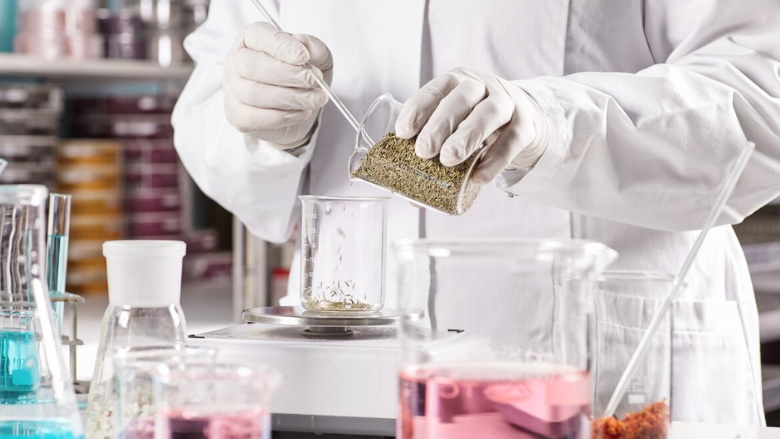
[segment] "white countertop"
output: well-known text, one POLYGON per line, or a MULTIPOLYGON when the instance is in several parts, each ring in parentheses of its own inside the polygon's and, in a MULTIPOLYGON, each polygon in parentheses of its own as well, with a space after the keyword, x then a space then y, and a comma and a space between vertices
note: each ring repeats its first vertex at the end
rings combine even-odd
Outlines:
POLYGON ((693 423, 682 423, 674 422, 670 434, 671 439, 780 439, 780 428, 765 428, 743 426, 693 423))

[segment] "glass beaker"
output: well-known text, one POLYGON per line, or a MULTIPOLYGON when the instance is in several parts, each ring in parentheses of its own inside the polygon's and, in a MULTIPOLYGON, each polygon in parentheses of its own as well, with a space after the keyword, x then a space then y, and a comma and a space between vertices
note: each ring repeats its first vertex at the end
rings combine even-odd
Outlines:
POLYGON ((351 179, 364 182, 391 192, 416 204, 447 215, 462 215, 471 207, 481 188, 471 182, 472 173, 477 164, 487 150, 483 145, 463 163, 454 167, 446 167, 439 162, 438 156, 428 160, 417 157, 414 151, 413 140, 407 144, 393 142, 387 143, 381 142, 385 136, 395 131, 395 124, 403 105, 388 94, 384 94, 374 101, 363 118, 356 139, 355 150, 348 160, 348 168, 351 179))
POLYGON ((277 372, 268 369, 230 364, 217 364, 212 366, 198 365, 177 369, 161 367, 155 382, 155 398, 158 403, 156 412, 155 439, 173 439, 186 437, 190 439, 270 439, 271 425, 269 399, 282 380, 277 372))
POLYGON ((614 417, 604 417, 606 408, 621 376, 655 314, 671 291, 676 277, 670 274, 644 271, 607 271, 602 275, 595 298, 597 326, 595 341, 594 370, 593 439, 648 438, 663 438, 667 435, 670 419, 672 340, 671 312, 667 312, 653 336, 650 347, 628 386, 627 391, 617 407, 614 417))
POLYGON ((434 240, 400 241, 394 245, 399 264, 398 290, 402 314, 399 336, 401 342, 400 401, 396 436, 400 439, 449 439, 460 438, 525 439, 531 437, 586 439, 590 431, 589 411, 591 400, 589 335, 595 325, 592 296, 600 273, 617 257, 616 252, 595 241, 495 240, 434 240), (424 310, 424 317, 419 318, 419 310, 424 310))
POLYGON ((307 311, 337 313, 371 313, 381 310, 384 304, 384 294, 387 232, 386 227, 388 198, 360 198, 301 196, 302 207, 301 254, 301 304, 307 311))
POLYGON ((72 385, 65 368, 61 341, 57 334, 49 292, 44 281, 45 227, 44 208, 48 192, 44 186, 29 185, 11 186, 5 185, 0 187, 0 438, 21 437, 63 439, 83 438, 83 430, 72 385))
POLYGON ((154 439, 154 414, 155 406, 153 381, 160 367, 164 366, 170 370, 182 370, 193 365, 213 365, 218 350, 211 348, 194 346, 175 345, 165 346, 124 347, 117 349, 114 355, 117 389, 117 418, 116 425, 117 437, 123 439, 154 439))
POLYGON ((185 320, 180 304, 182 269, 182 261, 186 248, 185 243, 178 241, 109 241, 102 246, 107 262, 109 293, 109 305, 103 317, 98 353, 90 389, 86 421, 87 436, 91 439, 113 438, 115 434, 115 423, 116 391, 113 355, 117 348, 132 347, 186 344, 185 320))

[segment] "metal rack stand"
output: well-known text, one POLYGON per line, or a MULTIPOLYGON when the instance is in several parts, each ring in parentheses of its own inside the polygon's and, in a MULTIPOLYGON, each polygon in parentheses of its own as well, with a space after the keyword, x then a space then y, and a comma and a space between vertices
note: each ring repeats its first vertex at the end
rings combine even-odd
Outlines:
POLYGON ((51 297, 52 303, 63 302, 67 307, 68 313, 70 316, 70 335, 62 334, 62 344, 69 347, 69 362, 71 377, 77 394, 84 394, 88 392, 88 383, 81 383, 77 381, 77 347, 84 345, 83 341, 79 339, 77 334, 78 316, 78 305, 85 302, 85 299, 79 295, 68 293, 51 297))

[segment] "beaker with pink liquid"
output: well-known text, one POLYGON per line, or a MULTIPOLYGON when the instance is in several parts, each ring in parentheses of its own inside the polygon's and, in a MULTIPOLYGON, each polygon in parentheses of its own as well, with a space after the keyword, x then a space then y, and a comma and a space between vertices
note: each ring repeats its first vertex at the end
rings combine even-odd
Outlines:
POLYGON ((156 410, 154 432, 155 439, 173 439, 185 437, 189 439, 265 439, 270 437, 271 425, 270 396, 281 382, 280 373, 266 368, 219 363, 214 365, 201 364, 159 371, 155 386, 156 410))
POLYGON ((590 410, 593 392, 591 381, 592 338, 596 327, 593 296, 601 273, 617 256, 616 252, 597 242, 520 239, 469 240, 425 240, 397 242, 394 247, 399 263, 398 295, 403 315, 400 325, 401 360, 397 435, 399 439, 452 439, 484 437, 494 439, 588 439, 590 434, 590 410), (419 319, 419 310, 424 310, 424 317, 419 319))

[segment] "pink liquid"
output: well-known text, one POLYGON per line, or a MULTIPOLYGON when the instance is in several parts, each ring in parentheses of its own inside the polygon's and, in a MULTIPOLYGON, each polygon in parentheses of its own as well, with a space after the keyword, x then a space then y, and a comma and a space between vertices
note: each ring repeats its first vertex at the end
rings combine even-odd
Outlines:
POLYGON ((589 435, 590 382, 588 373, 553 365, 535 365, 483 363, 465 363, 403 371, 400 376, 400 407, 396 432, 398 439, 475 439, 479 438, 502 439, 587 439, 589 435))
POLYGON ((119 439, 154 439, 154 419, 135 419, 128 424, 119 434, 119 439))
POLYGON ((255 409, 248 411, 208 416, 199 415, 185 410, 171 410, 158 413, 155 429, 157 434, 155 439, 262 439, 270 437, 270 422, 268 422, 268 412, 262 409, 255 409))

